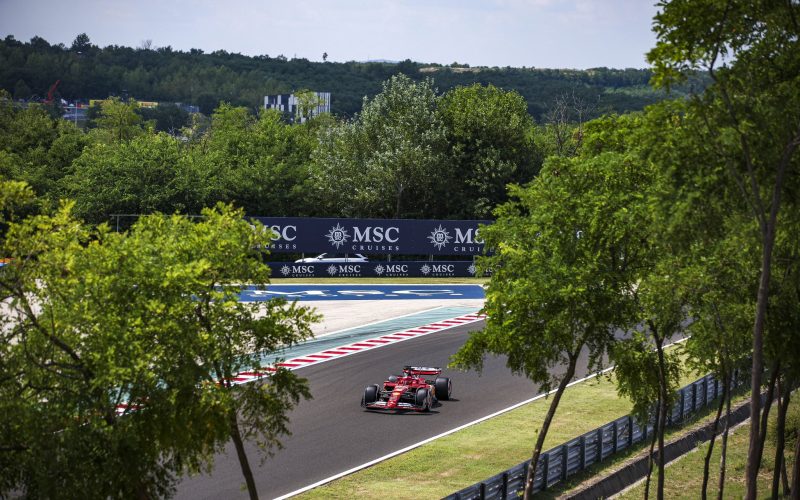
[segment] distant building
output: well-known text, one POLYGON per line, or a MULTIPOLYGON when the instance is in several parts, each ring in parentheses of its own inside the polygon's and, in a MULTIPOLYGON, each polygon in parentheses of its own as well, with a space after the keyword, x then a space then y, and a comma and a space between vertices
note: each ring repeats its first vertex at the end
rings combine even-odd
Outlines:
POLYGON ((290 116, 295 121, 301 123, 307 119, 325 113, 330 113, 331 92, 309 92, 308 95, 312 101, 308 110, 301 110, 302 98, 294 94, 287 94, 269 95, 264 97, 264 109, 275 109, 290 116))

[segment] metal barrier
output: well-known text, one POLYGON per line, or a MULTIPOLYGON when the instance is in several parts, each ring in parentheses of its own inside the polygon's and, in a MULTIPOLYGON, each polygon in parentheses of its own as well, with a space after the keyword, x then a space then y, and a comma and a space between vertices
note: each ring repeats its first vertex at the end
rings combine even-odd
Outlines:
MULTIPOLYGON (((645 441, 652 433, 654 428, 652 420, 643 426, 638 424, 632 416, 628 415, 608 423, 581 436, 553 448, 540 455, 533 487, 535 492, 543 491, 596 464, 619 452, 645 441)), ((503 499, 517 497, 523 492, 530 461, 526 461, 488 479, 447 496, 444 500, 466 500, 503 499)), ((692 415, 709 406, 722 394, 722 384, 712 375, 707 375, 677 391, 676 401, 667 417, 667 426, 679 426, 685 423, 692 415)), ((737 388, 749 382, 749 377, 740 377, 739 370, 735 370, 732 381, 732 387, 737 388)))

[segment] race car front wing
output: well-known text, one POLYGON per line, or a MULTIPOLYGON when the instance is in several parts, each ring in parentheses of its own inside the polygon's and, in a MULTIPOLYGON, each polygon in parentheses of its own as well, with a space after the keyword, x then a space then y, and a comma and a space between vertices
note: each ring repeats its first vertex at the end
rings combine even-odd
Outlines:
POLYGON ((390 407, 388 401, 379 400, 372 403, 368 403, 364 405, 365 408, 370 409, 393 410, 406 410, 423 411, 424 407, 412 403, 402 402, 397 402, 394 406, 390 407))

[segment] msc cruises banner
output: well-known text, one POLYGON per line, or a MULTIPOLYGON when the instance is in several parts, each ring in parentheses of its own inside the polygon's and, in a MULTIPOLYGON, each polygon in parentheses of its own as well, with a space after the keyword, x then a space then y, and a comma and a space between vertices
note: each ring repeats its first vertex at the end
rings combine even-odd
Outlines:
POLYGON ((275 278, 326 278, 349 277, 476 277, 476 269, 474 263, 470 261, 394 261, 390 262, 329 263, 299 263, 273 262, 267 263, 271 269, 271 276, 275 278))
POLYGON ((310 253, 421 255, 478 255, 483 253, 484 243, 479 234, 479 226, 491 224, 490 220, 424 220, 402 219, 349 219, 282 217, 250 217, 277 233, 269 249, 273 252, 310 253))

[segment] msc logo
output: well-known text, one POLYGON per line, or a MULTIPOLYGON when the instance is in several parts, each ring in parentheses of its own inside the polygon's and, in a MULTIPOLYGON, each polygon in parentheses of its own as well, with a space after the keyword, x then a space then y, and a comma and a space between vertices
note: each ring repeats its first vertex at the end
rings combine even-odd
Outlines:
POLYGON ((386 228, 379 226, 373 227, 369 226, 362 230, 357 227, 353 227, 354 234, 354 238, 353 242, 380 243, 384 242, 395 243, 399 240, 399 227, 390 227, 386 228))
POLYGON ((384 265, 380 264, 374 268, 374 272, 381 277, 384 273, 389 274, 408 274, 409 266, 405 264, 388 264, 384 265))
POLYGON ((420 269, 423 275, 427 276, 431 274, 451 274, 455 272, 455 265, 451 264, 424 264, 420 269))
POLYGON ((437 250, 441 250, 449 243, 452 238, 447 230, 440 224, 438 227, 434 229, 428 237, 432 244, 437 250))
POLYGON ((471 228, 462 233, 461 228, 455 228, 455 244, 484 244, 484 241, 480 238, 478 234, 479 230, 471 228))
POLYGON ((280 269, 281 274, 285 277, 291 275, 308 274, 313 275, 315 271, 314 265, 283 265, 280 269))
POLYGON ((336 247, 337 249, 347 242, 350 236, 346 229, 338 223, 336 226, 332 227, 326 235, 330 243, 336 247))
MULTIPOLYGON (((280 240, 285 241, 294 241, 297 236, 297 227, 293 225, 280 226, 278 225, 272 225, 270 226, 264 226, 265 229, 269 229, 273 231, 272 241, 276 241, 280 240)), ((251 224, 250 226, 254 231, 257 227, 251 224)))
POLYGON ((354 275, 361 275, 361 265, 341 265, 331 264, 326 270, 330 276, 343 275, 353 274, 354 275))
POLYGON ((330 243, 338 249, 343 245, 348 243, 352 237, 352 243, 396 243, 399 239, 399 227, 368 226, 363 228, 356 226, 352 226, 352 234, 343 226, 337 223, 335 226, 331 227, 326 235, 330 243))
POLYGON ((480 245, 485 242, 479 238, 478 229, 469 228, 465 231, 458 227, 454 228, 455 236, 451 235, 447 228, 440 225, 429 234, 428 238, 433 246, 440 251, 449 244, 453 240, 454 245, 465 244, 476 244, 480 245))

